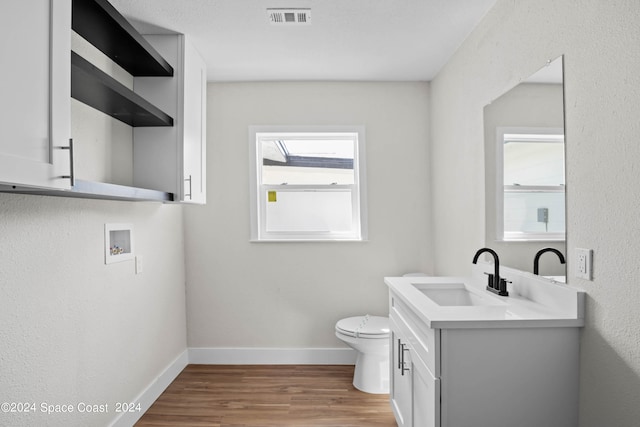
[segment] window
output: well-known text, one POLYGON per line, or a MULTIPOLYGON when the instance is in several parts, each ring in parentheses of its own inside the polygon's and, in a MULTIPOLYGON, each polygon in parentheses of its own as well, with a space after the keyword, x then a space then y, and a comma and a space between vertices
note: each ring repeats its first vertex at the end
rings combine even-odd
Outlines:
POLYGON ((366 239, 364 215, 364 129, 360 127, 301 128, 250 127, 250 145, 252 160, 251 195, 251 218, 252 222, 251 237, 253 241, 347 240, 361 240, 366 239))
POLYGON ((498 205, 498 240, 565 240, 565 188, 564 157, 564 135, 562 129, 513 129, 498 128, 498 166, 498 194, 503 197, 497 197, 498 205))

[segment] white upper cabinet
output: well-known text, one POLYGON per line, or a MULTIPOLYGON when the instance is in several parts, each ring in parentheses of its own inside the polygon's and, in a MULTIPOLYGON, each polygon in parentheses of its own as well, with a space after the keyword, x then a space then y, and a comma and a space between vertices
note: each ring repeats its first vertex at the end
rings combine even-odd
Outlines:
POLYGON ((134 128, 134 185, 145 188, 151 188, 174 193, 174 201, 204 204, 206 201, 206 65, 199 54, 183 35, 152 35, 144 37, 174 68, 173 78, 140 77, 134 78, 134 91, 150 101, 174 118, 174 126, 170 128, 134 128))
POLYGON ((206 70, 206 66, 203 59, 191 44, 185 43, 184 48, 184 71, 185 75, 184 86, 184 118, 183 141, 183 168, 184 191, 181 200, 201 204, 206 204, 206 70))
POLYGON ((197 51, 185 41, 185 36, 176 34, 144 37, 106 0, 11 0, 6 2, 0 17, 0 50, 7 63, 0 79, 0 123, 2 131, 0 142, 0 191, 21 193, 122 200, 148 200, 168 202, 206 203, 206 158, 206 66, 197 51), (133 88, 110 75, 111 63, 133 80, 133 88), (73 143, 71 139, 72 119, 77 142, 76 162, 80 179, 74 176, 73 143), (110 135, 98 123, 118 122, 118 136, 110 135), (89 46, 79 53, 71 50, 72 34, 75 40, 83 40, 80 46, 89 46), (93 170, 92 165, 105 165, 105 174, 93 170), (98 65, 109 64, 107 72, 98 65))
POLYGON ((4 184, 53 189, 67 189, 71 188, 70 109, 70 48, 71 0, 12 0, 3 3, 3 9, 0 15, 0 52, 5 62, 0 80, 0 92, 2 96, 0 103, 0 183, 4 184))

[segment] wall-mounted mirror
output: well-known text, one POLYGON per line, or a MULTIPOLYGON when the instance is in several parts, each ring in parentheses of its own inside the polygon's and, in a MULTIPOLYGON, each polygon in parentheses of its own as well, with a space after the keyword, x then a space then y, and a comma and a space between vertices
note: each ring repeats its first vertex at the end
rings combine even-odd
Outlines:
MULTIPOLYGON (((542 248, 553 248, 566 255, 565 196, 565 149, 564 124, 563 57, 549 62, 539 70, 516 86, 497 98, 484 108, 486 239, 486 245, 495 249, 499 254, 503 265, 526 271, 533 272, 535 254, 542 248)), ((539 257, 539 274, 563 280, 566 274, 565 264, 561 264, 557 254, 550 252, 539 257)))

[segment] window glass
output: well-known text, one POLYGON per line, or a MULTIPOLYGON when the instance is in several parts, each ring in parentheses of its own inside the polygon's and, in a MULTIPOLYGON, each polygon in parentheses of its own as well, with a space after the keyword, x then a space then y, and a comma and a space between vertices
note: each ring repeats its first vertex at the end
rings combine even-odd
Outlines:
POLYGON ((298 131, 294 132, 280 131, 257 131, 252 133, 256 177, 255 188, 252 192, 256 205, 252 212, 252 240, 362 240, 364 235, 362 222, 363 198, 360 190, 363 179, 363 159, 360 155, 363 149, 363 130, 359 127, 353 131, 298 131))
POLYGON ((538 192, 516 191, 505 191, 504 198, 504 229, 505 235, 516 238, 520 235, 531 234, 556 233, 564 233, 565 229, 565 197, 564 192, 538 192))
MULTIPOLYGON (((317 139, 319 135, 309 134, 305 140, 300 137, 281 135, 281 139, 271 139, 267 137, 261 140, 262 163, 262 183, 276 185, 284 184, 291 185, 308 185, 317 184, 321 185, 354 184, 354 141, 350 139, 317 139)), ((332 138, 332 135, 323 135, 322 138, 332 138)))
POLYGON ((564 143, 557 141, 512 141, 506 140, 504 146, 504 185, 549 185, 553 186, 564 185, 564 143))
POLYGON ((326 191, 292 191, 277 191, 277 198, 267 203, 266 220, 266 232, 327 232, 345 233, 351 231, 353 214, 352 195, 350 190, 326 191))
POLYGON ((499 141, 502 148, 502 180, 501 217, 502 230, 501 237, 507 240, 563 240, 565 235, 565 187, 564 154, 564 135, 555 133, 539 134, 533 133, 503 133, 499 141))

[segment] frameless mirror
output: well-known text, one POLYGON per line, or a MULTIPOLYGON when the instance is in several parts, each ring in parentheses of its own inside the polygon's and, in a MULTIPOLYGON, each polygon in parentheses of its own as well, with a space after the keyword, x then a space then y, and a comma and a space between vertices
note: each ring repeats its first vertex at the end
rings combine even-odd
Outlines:
POLYGON ((565 238, 565 164, 563 58, 558 58, 549 62, 537 72, 497 98, 484 108, 486 239, 486 245, 495 249, 499 253, 502 265, 533 273, 536 254, 542 248, 551 248, 555 250, 538 257, 539 274, 563 281, 566 274, 565 264, 561 263, 555 251, 565 254, 566 249, 565 238))

